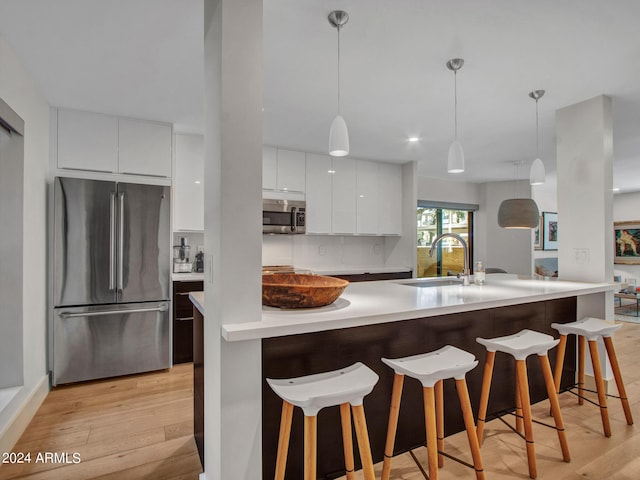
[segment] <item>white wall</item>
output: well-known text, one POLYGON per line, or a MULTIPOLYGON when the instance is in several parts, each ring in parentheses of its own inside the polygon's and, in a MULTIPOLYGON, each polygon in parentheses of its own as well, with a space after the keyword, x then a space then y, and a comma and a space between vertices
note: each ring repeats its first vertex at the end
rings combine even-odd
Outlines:
MULTIPOLYGON (((640 192, 635 192, 631 193, 619 194, 614 195, 613 217, 615 222, 626 221, 640 221, 640 192)), ((630 265, 614 264, 614 275, 619 275, 625 278, 636 278, 636 284, 640 284, 640 265, 630 265)))
POLYGON ((458 203, 476 204, 480 204, 480 192, 481 184, 472 183, 457 181, 450 181, 428 177, 419 176, 417 188, 418 200, 427 200, 458 203))
POLYGON ((48 387, 46 364, 46 214, 47 180, 49 160, 49 106, 19 60, 5 41, 0 36, 0 95, 9 106, 18 113, 25 122, 24 149, 24 182, 23 213, 25 220, 23 224, 24 250, 23 257, 23 316, 24 386, 0 414, 0 451, 10 450, 37 407, 48 387))
POLYGON ((484 261, 485 266, 501 268, 512 274, 532 275, 532 246, 530 230, 510 229, 501 228, 497 222, 497 215, 499 207, 503 200, 511 198, 523 198, 530 195, 530 186, 527 181, 490 182, 480 185, 480 208, 476 216, 475 243, 475 260, 484 261))

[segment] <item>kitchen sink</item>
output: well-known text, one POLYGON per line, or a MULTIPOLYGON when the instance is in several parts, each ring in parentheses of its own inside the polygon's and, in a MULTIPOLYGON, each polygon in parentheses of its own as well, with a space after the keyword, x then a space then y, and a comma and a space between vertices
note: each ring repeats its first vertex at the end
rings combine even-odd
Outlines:
POLYGON ((400 283, 398 284, 403 285, 421 288, 430 288, 443 286, 458 285, 462 285, 462 280, 457 278, 446 277, 442 278, 426 279, 421 281, 417 281, 406 283, 400 283))

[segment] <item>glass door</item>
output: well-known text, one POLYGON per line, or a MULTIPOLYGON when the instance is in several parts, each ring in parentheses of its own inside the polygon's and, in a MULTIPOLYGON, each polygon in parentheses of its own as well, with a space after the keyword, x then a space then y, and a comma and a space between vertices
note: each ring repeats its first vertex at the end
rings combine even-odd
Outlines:
POLYGON ((459 235, 467 242, 470 252, 473 252, 472 243, 472 225, 473 215, 472 211, 434 207, 417 207, 417 277, 431 277, 453 275, 463 272, 464 262, 464 249, 455 238, 445 238, 439 242, 433 256, 429 255, 431 245, 437 236, 443 233, 455 233, 459 235))

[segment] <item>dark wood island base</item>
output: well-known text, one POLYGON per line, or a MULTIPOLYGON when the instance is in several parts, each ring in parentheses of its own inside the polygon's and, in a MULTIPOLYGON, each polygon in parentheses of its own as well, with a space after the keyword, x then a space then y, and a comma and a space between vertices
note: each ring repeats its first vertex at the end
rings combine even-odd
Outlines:
MULTIPOLYGON (((288 378, 338 369, 361 360, 381 377, 373 391, 364 401, 373 459, 376 463, 382 461, 394 373, 380 361, 380 357, 395 358, 428 352, 449 344, 474 354, 480 364, 466 376, 473 410, 477 414, 486 350, 476 342, 476 337, 494 337, 512 334, 526 328, 556 336, 557 332, 550 327, 551 323, 568 323, 576 320, 576 296, 551 300, 373 325, 262 339, 262 378, 288 378)), ((345 474, 338 408, 326 408, 318 414, 318 479, 333 479, 345 474)), ((422 390, 416 380, 406 377, 401 406, 395 448, 397 454, 425 444, 424 417, 422 390)), ((263 479, 274 478, 282 402, 264 382, 262 392, 263 479)), ((496 358, 488 411, 490 416, 515 408, 515 363, 500 353, 496 358)), ((287 466, 287 479, 303 479, 303 415, 297 408, 294 412, 287 466)), ((465 429, 453 381, 444 383, 445 416, 445 435, 451 435, 465 429)), ((547 395, 538 360, 531 356, 527 363, 532 403, 546 399, 547 395)), ((575 341, 567 345, 561 390, 572 386, 575 376, 575 341)), ((555 365, 556 349, 549 352, 550 364, 555 365)), ((356 468, 360 468, 359 458, 356 458, 356 468)))

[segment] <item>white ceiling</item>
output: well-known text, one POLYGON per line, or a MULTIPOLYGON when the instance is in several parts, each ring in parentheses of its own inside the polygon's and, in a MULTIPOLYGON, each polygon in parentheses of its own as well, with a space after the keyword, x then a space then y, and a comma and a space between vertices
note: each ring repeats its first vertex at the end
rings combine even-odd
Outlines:
MULTIPOLYGON (((349 127, 352 157, 399 161, 418 160, 421 175, 477 182, 528 176, 528 166, 535 156, 535 103, 527 94, 536 88, 548 91, 540 101, 540 153, 548 172, 555 171, 555 110, 603 94, 612 96, 614 104, 614 185, 623 191, 640 190, 640 28, 640 3, 636 0, 540 0, 533 2, 506 0, 341 0, 264 0, 264 143, 315 152, 326 152, 329 126, 337 111, 337 34, 325 18, 332 9, 345 9, 351 17, 341 33, 341 73, 342 113, 349 127), (463 175, 446 174, 446 154, 453 135, 453 75, 444 65, 453 56, 466 59, 458 78, 459 137, 464 147, 467 167, 463 175), (409 135, 421 136, 418 145, 406 142, 409 135), (526 166, 516 169, 513 162, 525 162, 526 166)), ((0 34, 9 42, 29 70, 52 105, 172 122, 180 132, 202 132, 203 49, 202 0, 0 0, 0 34)))

